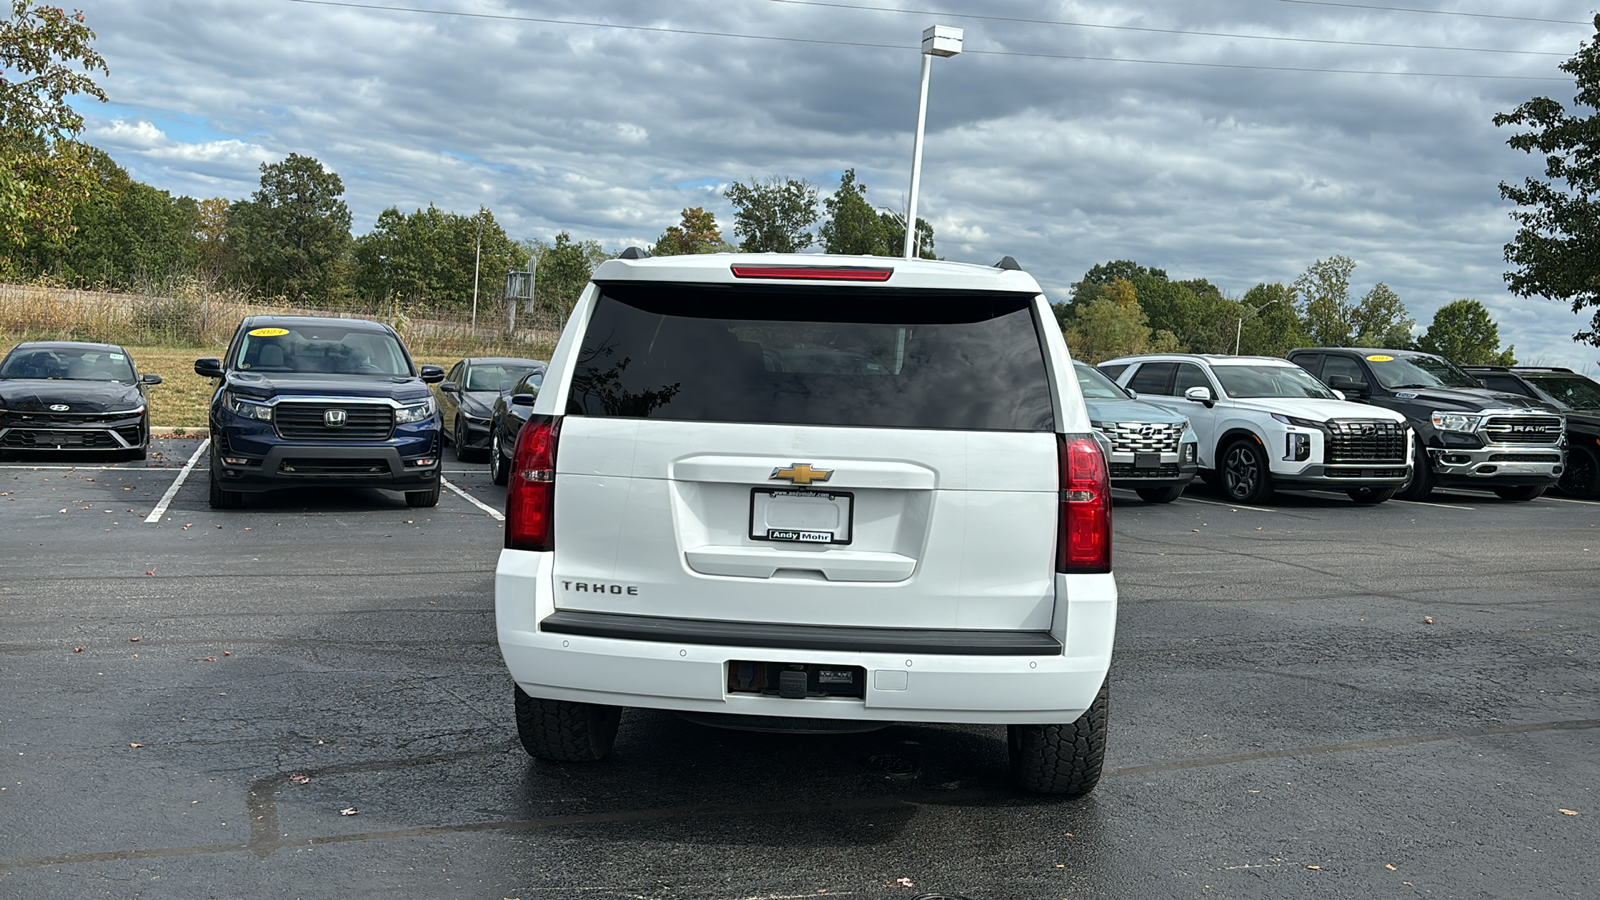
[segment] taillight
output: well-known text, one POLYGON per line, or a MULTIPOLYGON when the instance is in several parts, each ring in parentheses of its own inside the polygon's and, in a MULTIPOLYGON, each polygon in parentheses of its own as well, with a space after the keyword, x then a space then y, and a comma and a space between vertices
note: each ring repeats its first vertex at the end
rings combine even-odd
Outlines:
POLYGON ((1096 439, 1090 434, 1058 435, 1058 454, 1060 481, 1057 572, 1106 573, 1111 571, 1111 503, 1109 474, 1105 457, 1096 439))
POLYGON ((518 434, 508 483, 506 513, 505 548, 538 551, 553 550, 553 522, 557 442, 561 423, 560 416, 531 416, 518 434))

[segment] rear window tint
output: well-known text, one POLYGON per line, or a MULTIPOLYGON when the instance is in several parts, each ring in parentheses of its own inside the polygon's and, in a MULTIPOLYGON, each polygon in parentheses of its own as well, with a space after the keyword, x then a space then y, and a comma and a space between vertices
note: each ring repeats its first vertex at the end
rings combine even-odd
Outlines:
POLYGON ((1054 431, 1050 387, 1029 294, 872 289, 604 283, 587 330, 569 393, 568 414, 695 421, 1005 431, 1054 431))

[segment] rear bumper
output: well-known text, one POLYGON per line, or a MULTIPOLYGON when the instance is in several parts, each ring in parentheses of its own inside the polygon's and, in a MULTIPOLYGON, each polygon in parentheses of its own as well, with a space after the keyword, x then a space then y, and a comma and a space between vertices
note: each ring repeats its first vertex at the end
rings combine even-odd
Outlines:
MULTIPOLYGON (((944 652, 938 642, 909 645, 901 638, 867 650, 868 643, 782 647, 763 637, 740 645, 737 629, 724 622, 698 633, 656 634, 649 640, 618 637, 625 629, 571 626, 583 617, 557 612, 553 603, 552 554, 503 549, 496 572, 496 618, 500 649, 515 682, 530 696, 616 706, 741 715, 882 721, 1009 724, 1065 723, 1077 719, 1092 702, 1108 671, 1116 617, 1116 590, 1113 575, 1057 575, 1057 606, 1049 635, 1029 633, 1007 652, 995 653, 993 647, 951 647, 968 652, 944 652), (866 670, 865 697, 790 699, 728 691, 728 666, 739 659, 861 667, 866 670)), ((749 634, 781 634, 782 626, 764 631, 758 626, 749 634)))

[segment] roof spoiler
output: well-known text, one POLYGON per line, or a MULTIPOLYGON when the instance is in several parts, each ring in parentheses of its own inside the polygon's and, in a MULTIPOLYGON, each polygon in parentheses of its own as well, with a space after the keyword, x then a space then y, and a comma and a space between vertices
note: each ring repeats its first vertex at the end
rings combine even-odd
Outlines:
POLYGON ((635 246, 631 246, 622 250, 618 255, 617 259, 630 260, 645 259, 651 257, 651 252, 646 248, 635 246))
POLYGON ((1021 271, 1022 267, 1018 263, 1012 256, 1007 255, 993 265, 996 269, 1016 271, 1021 271))

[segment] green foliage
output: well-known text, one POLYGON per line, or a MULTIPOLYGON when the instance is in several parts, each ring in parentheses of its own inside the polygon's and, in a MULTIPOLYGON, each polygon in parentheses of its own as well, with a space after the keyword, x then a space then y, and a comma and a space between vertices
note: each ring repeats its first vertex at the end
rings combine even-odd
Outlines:
MULTIPOLYGON (((905 214, 880 209, 879 215, 880 225, 885 241, 890 249, 889 256, 901 256, 904 251, 905 229, 905 214)), ((917 218, 916 245, 917 257, 923 259, 939 259, 935 250, 933 228, 927 220, 920 216, 917 218)))
MULTIPOLYGON (((865 199, 865 186, 856 181, 855 171, 852 167, 843 173, 838 191, 822 201, 829 219, 819 227, 819 235, 826 252, 836 254, 898 256, 901 248, 891 246, 878 213, 865 199)), ((902 243, 904 231, 900 231, 902 243)))
POLYGON ((1243 311, 1242 322, 1236 324, 1236 333, 1240 354, 1282 357, 1291 349, 1306 346, 1312 343, 1296 310, 1296 296, 1294 290, 1280 283, 1260 283, 1246 291, 1239 303, 1243 311))
POLYGON ((1501 196, 1518 204, 1511 216, 1520 229, 1504 250, 1505 260, 1516 268, 1504 275, 1513 293, 1525 297, 1541 296, 1570 302, 1575 313, 1596 306, 1589 330, 1576 334, 1573 339, 1600 346, 1600 224, 1600 15, 1594 16, 1595 36, 1559 67, 1574 76, 1577 90, 1571 114, 1558 101, 1539 96, 1493 118, 1496 126, 1515 125, 1528 127, 1506 141, 1512 148, 1545 156, 1544 179, 1526 178, 1521 185, 1500 182, 1501 196))
POLYGON ((82 94, 105 102, 106 96, 93 79, 94 72, 107 73, 104 60, 91 46, 95 33, 84 24, 83 13, 42 5, 30 9, 27 0, 12 0, 9 16, 0 27, 0 161, 0 270, 12 269, 12 255, 35 236, 58 240, 71 235, 73 209, 88 196, 92 186, 91 163, 76 140, 84 121, 69 103, 69 97, 82 94))
POLYGON ((1177 340, 1169 331, 1154 334, 1135 294, 1134 287, 1127 279, 1117 278, 1108 283, 1100 284, 1094 299, 1079 305, 1065 331, 1067 342, 1074 357, 1094 364, 1115 357, 1148 352, 1180 350, 1177 340))
POLYGON ((355 241, 352 256, 354 262, 353 283, 358 294, 371 302, 391 298, 464 312, 472 305, 476 261, 480 307, 484 298, 500 298, 506 274, 523 261, 522 249, 506 235, 489 210, 481 207, 473 217, 443 212, 431 205, 407 215, 392 207, 381 212, 372 231, 355 241))
POLYGON ((680 224, 668 227, 651 250, 653 256, 668 256, 718 252, 729 249, 716 224, 714 213, 697 207, 682 209, 680 224))
POLYGON ((1080 303, 1087 303, 1099 296, 1102 288, 1119 279, 1132 283, 1142 278, 1165 282, 1168 274, 1163 270, 1147 268, 1129 260, 1119 260, 1093 266, 1080 281, 1069 286, 1069 299, 1066 304, 1069 312, 1080 303))
POLYGON ((1514 347, 1508 347, 1502 351, 1499 346, 1498 327, 1482 303, 1474 299, 1460 299, 1445 305, 1437 311, 1431 324, 1417 344, 1418 349, 1444 357, 1460 365, 1511 365, 1515 364, 1514 347))
POLYGON ((584 243, 573 242, 568 232, 561 232, 550 247, 539 255, 535 278, 535 305, 557 311, 563 318, 569 313, 592 275, 593 263, 584 243))
POLYGON ((735 207, 735 233, 740 239, 740 249, 745 252, 797 252, 811 246, 815 241, 809 229, 818 219, 816 189, 807 182, 773 176, 763 182, 736 183, 725 190, 724 195, 735 207))
POLYGON ((1407 349, 1413 345, 1412 331, 1417 323, 1409 315, 1398 295, 1384 283, 1378 282, 1351 312, 1350 317, 1354 345, 1393 349, 1407 349))
POLYGON ((249 200, 235 203, 229 212, 228 239, 235 245, 243 271, 250 284, 269 296, 280 295, 301 305, 318 306, 338 302, 345 295, 345 260, 352 243, 350 211, 341 198, 344 190, 340 177, 312 157, 290 154, 283 162, 261 165, 260 187, 249 200))
POLYGON ((1294 289, 1303 304, 1302 314, 1312 343, 1321 346, 1348 346, 1352 337, 1351 309, 1349 299, 1350 279, 1356 264, 1348 257, 1338 255, 1314 262, 1295 282, 1294 289))

